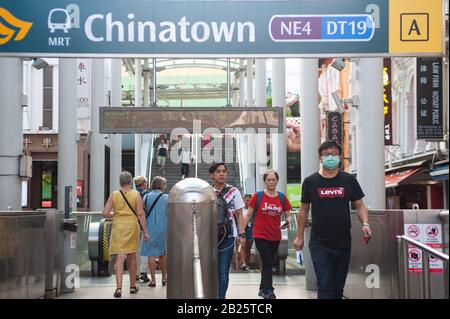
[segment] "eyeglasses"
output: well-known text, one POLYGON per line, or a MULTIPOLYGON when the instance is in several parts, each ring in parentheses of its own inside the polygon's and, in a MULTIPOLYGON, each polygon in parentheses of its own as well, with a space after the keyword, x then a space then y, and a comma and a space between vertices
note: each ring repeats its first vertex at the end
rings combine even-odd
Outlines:
POLYGON ((331 153, 325 152, 327 153, 323 153, 322 156, 339 156, 341 155, 337 152, 329 152, 331 153))

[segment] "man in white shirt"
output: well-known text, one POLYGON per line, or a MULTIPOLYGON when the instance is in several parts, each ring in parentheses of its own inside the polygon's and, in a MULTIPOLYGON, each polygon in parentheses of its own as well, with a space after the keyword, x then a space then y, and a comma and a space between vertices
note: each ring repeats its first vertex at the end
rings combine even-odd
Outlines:
POLYGON ((235 187, 226 183, 228 177, 227 168, 225 163, 218 163, 216 164, 212 164, 209 169, 210 177, 213 179, 214 183, 213 187, 217 195, 222 197, 227 202, 228 210, 228 217, 232 224, 230 233, 225 233, 223 237, 219 240, 218 249, 218 285, 219 299, 225 299, 228 286, 229 276, 229 271, 233 255, 233 249, 235 240, 238 236, 240 244, 245 246, 245 235, 244 220, 242 212, 242 208, 245 206, 240 191, 235 187))
POLYGON ((181 179, 187 178, 189 175, 189 170, 192 160, 192 156, 191 152, 187 149, 183 147, 182 146, 182 151, 181 151, 179 163, 181 163, 181 175, 182 173, 181 179))

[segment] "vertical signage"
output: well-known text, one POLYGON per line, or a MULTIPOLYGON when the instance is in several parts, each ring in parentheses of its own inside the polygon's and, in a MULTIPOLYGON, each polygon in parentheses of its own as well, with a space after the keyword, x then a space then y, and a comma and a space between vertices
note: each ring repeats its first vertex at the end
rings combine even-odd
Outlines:
POLYGON ((443 125, 442 78, 442 58, 417 58, 416 73, 417 101, 417 139, 438 140, 443 139, 443 125))
POLYGON ((327 140, 332 140, 336 142, 341 145, 343 145, 344 132, 343 127, 343 117, 341 113, 339 112, 327 112, 327 140))
MULTIPOLYGON (((91 87, 90 78, 90 59, 77 59, 77 70, 76 79, 77 85, 76 100, 77 110, 78 126, 86 120, 90 119, 90 85, 91 87)), ((84 127, 87 125, 81 125, 81 127, 77 127, 77 129, 89 129, 89 127, 84 127)))
POLYGON ((383 87, 384 94, 383 92, 384 110, 384 139, 385 145, 393 145, 392 141, 393 137, 392 132, 393 132, 392 125, 392 109, 391 86, 391 58, 383 58, 383 87))

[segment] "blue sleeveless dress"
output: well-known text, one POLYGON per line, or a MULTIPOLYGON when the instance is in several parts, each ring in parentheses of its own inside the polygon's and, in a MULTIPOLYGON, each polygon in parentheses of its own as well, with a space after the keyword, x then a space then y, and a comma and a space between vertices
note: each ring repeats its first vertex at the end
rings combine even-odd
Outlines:
MULTIPOLYGON (((147 225, 150 236, 150 240, 148 241, 141 239, 141 243, 140 256, 150 256, 154 257, 158 256, 162 256, 166 254, 167 246, 167 213, 168 195, 164 193, 160 198, 147 219, 147 225)), ((146 215, 149 215, 148 211, 161 192, 160 190, 153 190, 144 196, 144 208, 146 215)))

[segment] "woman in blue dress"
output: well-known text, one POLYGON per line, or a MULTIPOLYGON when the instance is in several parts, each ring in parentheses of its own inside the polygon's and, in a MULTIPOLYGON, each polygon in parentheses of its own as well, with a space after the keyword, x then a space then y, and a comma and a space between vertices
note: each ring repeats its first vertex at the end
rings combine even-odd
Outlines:
POLYGON ((156 262, 155 257, 159 257, 159 261, 162 278, 162 285, 167 286, 167 213, 168 195, 163 193, 166 187, 167 180, 163 177, 157 176, 153 179, 151 187, 152 191, 145 195, 143 199, 144 203, 148 230, 150 234, 150 239, 147 241, 141 241, 141 248, 140 252, 141 256, 148 256, 148 260, 151 277, 151 281, 148 285, 155 288, 156 284, 155 272, 156 270, 156 262))

